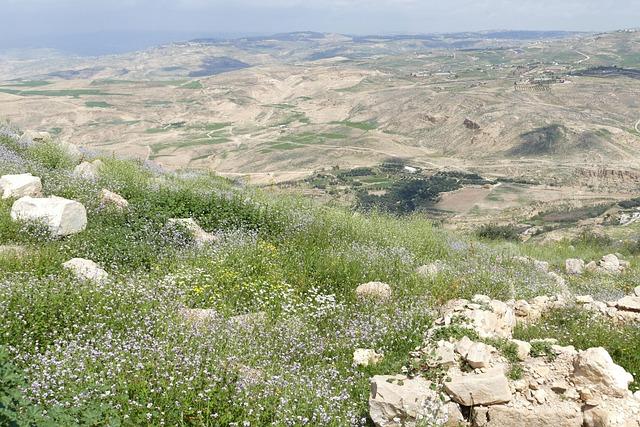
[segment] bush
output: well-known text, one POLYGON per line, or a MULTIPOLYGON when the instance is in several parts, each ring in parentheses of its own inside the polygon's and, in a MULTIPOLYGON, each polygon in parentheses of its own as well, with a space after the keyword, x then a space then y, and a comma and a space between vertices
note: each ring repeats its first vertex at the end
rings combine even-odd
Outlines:
POLYGON ((36 143, 26 149, 25 157, 39 163, 49 169, 72 169, 75 163, 62 146, 52 142, 44 142, 40 143, 36 143))
POLYGON ((520 241, 520 235, 519 230, 515 225, 511 225, 485 224, 479 228, 476 232, 477 236, 483 239, 494 240, 501 240, 520 241))

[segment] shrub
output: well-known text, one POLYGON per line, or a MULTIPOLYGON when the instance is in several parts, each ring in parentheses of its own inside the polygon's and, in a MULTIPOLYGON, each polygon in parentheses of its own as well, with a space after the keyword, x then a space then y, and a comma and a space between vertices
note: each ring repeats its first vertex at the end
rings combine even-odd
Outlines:
POLYGON ((520 239, 519 231, 517 227, 512 225, 484 224, 476 231, 476 235, 481 238, 491 240, 502 240, 519 241, 520 239))
POLYGON ((36 143, 26 149, 25 157, 26 157, 39 163, 45 167, 51 169, 71 169, 75 163, 62 146, 52 142, 43 142, 39 143, 36 143))

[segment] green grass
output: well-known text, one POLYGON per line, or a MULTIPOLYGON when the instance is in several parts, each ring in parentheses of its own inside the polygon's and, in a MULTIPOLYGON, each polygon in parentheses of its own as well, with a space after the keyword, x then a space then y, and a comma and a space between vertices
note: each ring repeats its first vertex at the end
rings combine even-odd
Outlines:
POLYGON ((109 96, 120 95, 122 94, 109 93, 94 89, 77 89, 55 90, 21 90, 0 88, 0 92, 23 96, 37 96, 60 97, 69 97, 78 98, 82 96, 109 96))
POLYGON ((8 84, 3 85, 1 86, 22 87, 37 87, 46 86, 51 84, 52 83, 48 81, 36 80, 29 80, 25 81, 14 81, 8 84))
POLYGON ((347 120, 343 121, 332 122, 329 124, 337 125, 341 125, 360 130, 367 131, 373 130, 377 129, 378 125, 375 121, 359 122, 355 122, 347 120))
POLYGON ((171 105, 172 103, 171 101, 163 100, 145 100, 144 102, 144 106, 147 107, 156 107, 161 106, 159 107, 171 105))
POLYGON ((185 89, 203 89, 204 87, 200 81, 196 80, 180 85, 179 87, 185 89))
POLYGON ((85 106, 89 108, 109 108, 114 106, 104 101, 85 101, 85 106))
MULTIPOLYGON (((33 420, 30 425, 142 425, 217 426, 246 421, 254 425, 284 425, 303 416, 312 425, 341 427, 368 416, 369 379, 375 374, 397 374, 408 361, 408 352, 423 344, 424 333, 433 323, 433 309, 454 298, 471 298, 476 292, 505 300, 558 292, 554 281, 529 266, 509 262, 509 255, 530 254, 558 266, 567 255, 602 256, 604 242, 590 238, 541 248, 508 241, 485 241, 438 227, 421 214, 394 216, 374 211, 365 213, 247 187, 205 172, 187 171, 159 174, 137 162, 105 157, 97 181, 68 179, 76 163, 56 143, 22 147, 9 138, 0 137, 3 150, 10 150, 0 160, 0 174, 30 172, 42 178, 44 194, 71 198, 86 205, 88 220, 86 231, 60 239, 52 239, 41 226, 13 221, 10 216, 12 200, 0 200, 0 245, 23 245, 26 256, 0 256, 0 397, 11 396, 9 417, 33 420), (205 231, 217 233, 218 242, 202 248, 164 227, 169 218, 193 218, 205 231), (90 258, 110 273, 110 281, 103 285, 76 280, 61 264, 73 257, 90 258), (389 282, 393 294, 388 304, 358 300, 354 288, 367 281, 389 282), (386 355, 382 364, 362 369, 351 366, 354 349, 371 348, 386 355), (183 308, 213 308, 219 317, 204 325, 196 326, 184 320, 180 313, 183 308), (120 212, 100 206, 99 193, 104 187, 127 198, 130 209, 120 212), (433 279, 417 275, 417 266, 444 259, 449 268, 433 279), (243 326, 228 319, 246 313, 255 317, 243 326)), ((549 335, 575 345, 602 345, 610 350, 616 361, 636 373, 640 337, 635 326, 617 327, 566 311, 516 333, 521 338, 549 335)), ((615 279, 614 289, 627 291, 638 279, 637 256, 630 256, 632 271, 615 279)), ((155 153, 188 144, 207 145, 226 138, 216 134, 213 141, 200 138, 153 146, 155 153)), ((608 278, 586 276, 570 280, 570 285, 605 287, 608 278)), ((362 168, 343 178, 376 183, 375 170, 362 168)), ((493 343, 511 362, 513 346, 493 343)), ((341 179, 334 170, 324 180, 341 179)), ((510 375, 518 377, 516 364, 510 375)))

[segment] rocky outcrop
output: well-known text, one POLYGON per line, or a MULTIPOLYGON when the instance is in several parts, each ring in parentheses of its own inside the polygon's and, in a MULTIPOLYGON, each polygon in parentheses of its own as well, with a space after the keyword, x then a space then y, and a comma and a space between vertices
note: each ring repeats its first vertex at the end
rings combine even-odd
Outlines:
POLYGON ((74 258, 62 264, 64 268, 72 272, 79 280, 86 281, 90 281, 101 284, 107 282, 109 277, 108 273, 94 262, 90 260, 81 258, 74 258))
MULTIPOLYGON (((411 353, 412 360, 419 369, 409 371, 412 375, 405 377, 376 377, 373 382, 385 392, 380 393, 372 387, 370 406, 372 417, 377 426, 420 425, 418 420, 447 416, 451 414, 466 414, 464 419, 455 418, 455 425, 482 427, 528 426, 538 427, 640 427, 640 399, 629 391, 628 386, 634 380, 631 375, 615 363, 604 348, 593 348, 577 352, 572 346, 560 347, 554 339, 538 340, 535 346, 547 349, 532 355, 532 343, 509 339, 511 321, 504 321, 504 316, 491 318, 491 327, 485 322, 473 321, 479 318, 486 319, 486 313, 505 313, 502 306, 486 296, 478 295, 471 300, 452 300, 443 310, 444 314, 426 334, 427 340, 424 347, 411 353), (468 327, 471 335, 481 337, 474 341, 467 336, 436 341, 433 337, 441 337, 443 329, 454 325, 468 327), (486 340, 511 343, 517 350, 517 362, 501 350, 488 344, 486 340), (431 407, 431 412, 417 409, 419 402, 424 408, 431 407), (513 371, 514 363, 518 364, 518 371, 513 371), (405 389, 401 388, 406 382, 411 385, 405 389), (458 405, 458 410, 452 410, 452 405, 458 405), (380 384, 390 380, 392 385, 380 384), (431 380, 422 379, 427 374, 431 380)), ((567 300, 542 296, 529 301, 512 301, 501 304, 514 310, 516 321, 526 321, 538 317, 544 310, 567 305, 567 300)), ((449 417, 428 425, 445 425, 454 421, 449 417)))
POLYGON ((608 317, 617 322, 635 322, 640 321, 640 291, 637 287, 632 295, 628 295, 614 301, 596 301, 593 297, 586 295, 576 297, 576 303, 584 309, 596 312, 608 317))
POLYGON ((602 257, 598 262, 592 261, 586 264, 584 260, 578 259, 566 259, 566 270, 567 274, 575 275, 579 275, 586 271, 591 273, 618 274, 623 272, 631 265, 626 261, 622 260, 615 254, 609 254, 602 257))
POLYGON ((27 196, 33 196, 33 197, 41 195, 42 189, 41 179, 30 174, 29 172, 25 174, 9 175, 5 175, 0 178, 0 192, 2 192, 2 199, 17 198, 27 196))
POLYGON ((513 308, 503 302, 478 295, 473 301, 463 300, 455 300, 451 301, 445 306, 443 315, 439 322, 443 325, 449 325, 454 318, 463 318, 467 320, 470 327, 476 330, 481 337, 487 337, 498 336, 506 338, 511 337, 513 329, 516 324, 516 317, 513 308))
POLYGON ((87 220, 86 209, 81 203, 71 200, 59 197, 53 196, 46 198, 35 198, 27 196, 14 201, 11 211, 11 218, 14 220, 39 222, 45 225, 54 237, 58 237, 65 236, 81 232, 86 228, 87 220))
POLYGON ((357 297, 363 299, 369 299, 386 300, 390 298, 392 293, 391 287, 387 284, 382 282, 370 282, 359 285, 355 291, 357 297))

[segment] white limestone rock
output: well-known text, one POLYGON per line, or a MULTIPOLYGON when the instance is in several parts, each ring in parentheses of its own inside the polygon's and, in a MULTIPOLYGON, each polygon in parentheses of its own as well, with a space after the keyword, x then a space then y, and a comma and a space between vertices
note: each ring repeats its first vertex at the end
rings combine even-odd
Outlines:
POLYGON ((390 285, 382 282, 369 282, 359 285, 356 289, 356 294, 359 298, 366 299, 370 299, 387 300, 391 297, 392 291, 390 285))
POLYGON ((127 209, 129 205, 128 201, 124 198, 118 194, 110 191, 106 189, 102 189, 100 195, 100 202, 101 206, 109 206, 113 207, 118 210, 123 211, 127 209))
POLYGON ((565 262, 565 269, 567 274, 574 275, 579 275, 583 273, 585 268, 585 264, 584 260, 580 259, 567 259, 565 262))
POLYGON ((102 160, 97 159, 92 162, 83 162, 78 165, 74 168, 73 174, 75 177, 90 180, 95 180, 98 178, 100 170, 103 164, 102 160))
POLYGON ((395 376, 374 376, 370 382, 369 414, 376 427, 417 427, 422 419, 428 416, 430 420, 441 421, 434 425, 443 425, 448 417, 447 409, 436 391, 432 390, 430 382, 420 377, 410 378, 400 375, 395 376))
POLYGON ((79 280, 90 281, 101 284, 107 282, 109 277, 108 273, 97 264, 91 260, 80 258, 74 258, 62 264, 64 268, 72 272, 79 280))
POLYGON ((493 368, 484 373, 476 374, 464 374, 454 377, 449 381, 444 383, 444 390, 454 401, 464 406, 487 405, 506 403, 510 401, 512 397, 508 381, 502 368, 493 368))
POLYGON ((204 230, 191 218, 170 218, 164 226, 165 232, 176 234, 184 234, 184 237, 193 241, 196 245, 201 246, 215 242, 218 240, 215 235, 204 230))
POLYGON ((42 189, 41 179, 29 173, 24 174, 10 175, 5 175, 0 178, 0 190, 2 193, 2 199, 17 198, 27 196, 33 196, 33 197, 41 195, 42 189))
POLYGON ((574 370, 573 379, 576 384, 581 384, 588 385, 603 394, 616 397, 624 397, 629 393, 628 386, 633 380, 633 376, 627 372, 620 366, 614 363, 608 352, 603 347, 596 347, 579 352, 573 363, 574 370))
POLYGON ((59 197, 53 196, 46 198, 35 198, 26 196, 19 199, 14 202, 11 210, 11 218, 14 220, 42 222, 54 237, 60 237, 78 233, 84 230, 87 224, 86 208, 79 202, 59 197))
POLYGON ((485 368, 489 367, 492 353, 495 350, 491 347, 483 343, 476 342, 471 345, 465 357, 468 364, 473 368, 485 368))
POLYGON ((353 358, 353 366, 361 366, 365 367, 379 363, 383 359, 383 355, 378 353, 372 349, 365 349, 359 348, 354 351, 353 358))

